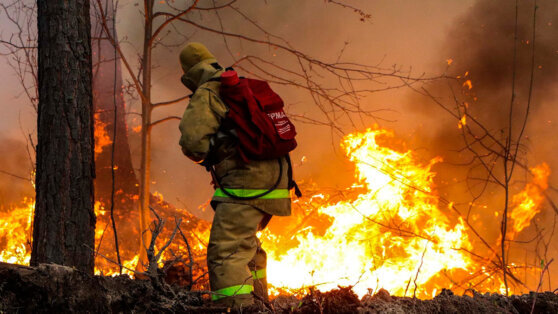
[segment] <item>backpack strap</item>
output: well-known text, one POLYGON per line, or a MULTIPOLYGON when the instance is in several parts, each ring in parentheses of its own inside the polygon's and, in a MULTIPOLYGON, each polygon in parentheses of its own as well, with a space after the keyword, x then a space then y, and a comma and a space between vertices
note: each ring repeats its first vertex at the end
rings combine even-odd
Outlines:
POLYGON ((288 165, 288 188, 289 190, 294 188, 295 194, 297 197, 298 198, 302 197, 302 194, 297 184, 293 179, 293 174, 292 165, 290 157, 290 154, 288 154, 287 153, 286 158, 288 165))

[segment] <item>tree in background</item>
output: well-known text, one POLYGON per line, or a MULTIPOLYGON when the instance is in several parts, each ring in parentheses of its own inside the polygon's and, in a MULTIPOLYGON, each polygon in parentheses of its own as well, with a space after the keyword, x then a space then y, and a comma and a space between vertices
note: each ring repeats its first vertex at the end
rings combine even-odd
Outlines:
POLYGON ((37 134, 38 140, 36 162, 36 202, 33 235, 33 245, 31 264, 52 263, 71 266, 88 273, 93 273, 94 265, 94 237, 95 225, 93 180, 95 176, 94 156, 92 81, 91 41, 89 8, 90 4, 88 0, 67 1, 63 0, 38 1, 38 89, 39 93, 37 134))

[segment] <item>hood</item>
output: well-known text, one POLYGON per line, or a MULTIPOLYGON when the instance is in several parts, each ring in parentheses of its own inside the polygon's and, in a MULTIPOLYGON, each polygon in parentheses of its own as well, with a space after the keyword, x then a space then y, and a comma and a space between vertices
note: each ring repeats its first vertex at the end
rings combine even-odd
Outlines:
POLYGON ((192 67, 187 73, 183 75, 181 79, 184 85, 190 89, 193 93, 199 87, 210 79, 214 77, 218 77, 225 70, 221 69, 217 69, 211 64, 217 63, 217 59, 207 59, 202 61, 201 61, 192 67))

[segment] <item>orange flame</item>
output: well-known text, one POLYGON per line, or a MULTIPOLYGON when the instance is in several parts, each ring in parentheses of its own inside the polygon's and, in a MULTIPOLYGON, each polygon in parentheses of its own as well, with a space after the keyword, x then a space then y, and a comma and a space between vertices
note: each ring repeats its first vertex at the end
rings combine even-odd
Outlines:
MULTIPOLYGON (((312 230, 294 235, 299 245, 286 251, 277 245, 273 235, 264 233, 264 247, 268 252, 269 267, 268 280, 273 286, 287 291, 315 285, 321 290, 329 290, 341 285, 354 285, 355 292, 361 296, 365 294, 368 288, 383 288, 397 295, 404 295, 408 289, 408 283, 414 281, 419 287, 418 293, 424 296, 437 287, 427 285, 429 280, 444 270, 466 269, 473 261, 459 249, 472 249, 466 233, 466 228, 461 220, 452 224, 438 207, 437 197, 434 190, 432 166, 441 160, 437 158, 425 165, 420 165, 411 151, 401 153, 378 144, 378 138, 391 139, 393 133, 383 130, 368 130, 364 133, 351 134, 345 137, 342 145, 351 161, 355 163, 357 180, 364 185, 366 191, 353 200, 344 200, 337 203, 320 207, 318 212, 331 218, 332 224, 323 235, 316 234, 312 230)), ((315 202, 321 197, 313 198, 315 202)))
POLYGON ((530 170, 533 176, 532 182, 527 184, 523 190, 523 191, 515 195, 512 200, 514 207, 510 214, 513 221, 513 230, 517 233, 521 231, 530 225, 530 223, 534 216, 540 212, 540 206, 544 199, 543 191, 548 188, 548 178, 550 174, 550 167, 545 163, 543 163, 531 169, 530 170))
POLYGON ((101 154, 105 146, 110 145, 112 142, 106 130, 106 123, 102 122, 100 118, 100 114, 99 113, 95 113, 94 117, 95 121, 94 135, 95 141, 95 153, 96 155, 101 154))
MULTIPOLYGON (((490 285, 480 287, 490 291, 504 291, 503 284, 486 266, 472 260, 466 251, 471 251, 473 246, 467 234, 468 230, 461 219, 452 219, 445 214, 448 210, 446 206, 439 206, 432 167, 442 159, 436 158, 427 163, 421 163, 414 152, 390 148, 396 141, 391 131, 370 128, 367 132, 350 134, 343 139, 342 146, 348 158, 355 166, 355 183, 345 191, 341 191, 337 201, 334 196, 319 188, 308 196, 294 201, 294 207, 305 211, 306 217, 292 217, 300 222, 293 232, 273 233, 269 227, 259 235, 268 254, 268 279, 274 296, 283 292, 297 293, 300 288, 314 286, 323 291, 333 289, 340 285, 353 285, 356 293, 362 296, 370 289, 384 288, 394 295, 413 295, 422 298, 431 297, 443 288, 453 288, 467 286, 467 279, 479 273, 484 275, 490 285), (306 218, 313 219, 318 223, 305 223, 306 218), (461 283, 454 281, 454 275, 461 279, 461 283)), ((17 206, 0 209, 0 262, 28 264, 30 259, 34 199, 25 199, 17 206)), ((516 234, 527 228, 535 215, 540 212, 550 173, 550 167, 544 163, 531 169, 533 180, 518 194, 513 197, 510 217, 516 234)), ((187 210, 173 209, 173 213, 181 214, 191 229, 186 234, 197 265, 193 272, 199 275, 206 273, 204 262, 210 225, 197 221, 187 210)), ((102 203, 95 202, 95 212, 98 218, 95 240, 98 252, 115 261, 109 213, 102 203)), ((138 262, 136 246, 122 248, 124 273, 130 275, 138 262)), ((95 274, 118 275, 117 266, 99 254, 96 258, 95 274)), ((184 255, 185 245, 179 238, 165 253, 161 262, 173 258, 172 252, 184 255)), ((153 193, 158 208, 168 208, 160 193, 153 193)), ((170 223, 166 234, 157 243, 158 248, 165 243, 173 227, 170 223)), ((137 238, 140 230, 129 228, 126 238, 137 238)), ((129 223, 139 217, 125 217, 129 223)))
POLYGON ((28 198, 24 198, 20 205, 12 207, 0 212, 0 237, 0 262, 16 264, 29 264, 31 251, 31 246, 33 218, 35 203, 33 199, 28 198))

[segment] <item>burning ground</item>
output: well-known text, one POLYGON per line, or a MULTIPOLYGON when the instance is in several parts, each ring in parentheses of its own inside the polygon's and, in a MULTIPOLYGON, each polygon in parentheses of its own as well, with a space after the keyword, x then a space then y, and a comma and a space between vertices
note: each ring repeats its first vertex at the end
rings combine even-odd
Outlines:
MULTIPOLYGON (((446 303, 464 307, 471 302, 480 307, 498 304, 498 309, 512 312, 520 303, 527 307, 533 298, 527 296, 510 298, 493 295, 480 295, 475 291, 504 293, 499 264, 475 252, 472 231, 452 209, 453 204, 437 196, 432 168, 440 159, 422 160, 390 131, 376 127, 365 132, 346 135, 341 145, 355 169, 355 184, 345 190, 327 192, 308 182, 303 183, 305 197, 295 200, 293 217, 276 220, 259 236, 268 254, 268 278, 275 308, 285 310, 293 308, 305 312, 331 311, 338 302, 345 302, 348 309, 365 308, 381 311, 392 306, 399 306, 405 311, 413 308, 418 312, 446 303), (453 296, 449 289, 458 294, 469 294, 474 298, 453 296), (415 300, 433 298, 432 302, 415 300), (352 288, 338 290, 339 285, 352 288)), ((167 220, 167 226, 160 235, 156 247, 161 248, 171 236, 176 219, 182 219, 183 237, 176 237, 163 255, 160 265, 165 271, 165 282, 197 291, 208 290, 204 257, 210 224, 164 201, 160 194, 152 198, 155 212, 167 220)), ((146 306, 155 308, 169 306, 203 306, 202 292, 188 292, 182 288, 158 291, 147 281, 135 281, 124 278, 95 277, 85 281, 119 295, 117 305, 106 300, 107 296, 95 296, 102 307, 132 307, 124 300, 141 291, 151 290, 154 299, 146 306), (172 298, 177 292, 189 295, 182 304, 172 298), (136 292, 120 296, 117 291, 123 287, 136 292)), ((33 202, 31 198, 23 207, 5 209, 1 222, 10 232, 3 232, 1 243, 5 243, 0 255, 2 262, 28 264, 33 202)), ((510 214, 515 235, 530 225, 532 219, 540 209, 550 170, 545 163, 532 169, 532 178, 513 199, 515 204, 510 214)), ((106 205, 99 200, 96 205, 97 221, 96 244, 96 274, 117 276, 118 269, 106 205)), ((131 211, 117 216, 120 238, 129 240, 120 243, 123 273, 133 276, 137 260, 137 216, 131 211)), ((27 287, 28 282, 49 280, 49 272, 59 272, 56 267, 43 266, 37 270, 13 267, 4 270, 7 285, 3 285, 3 295, 22 293, 26 289, 39 289, 40 283, 27 287)), ((542 268, 511 268, 517 278, 540 275, 542 268)), ((68 288, 79 275, 60 267, 62 282, 69 280, 68 288)), ((6 308, 17 307, 14 297, 6 299, 6 308)), ((542 300, 555 303, 554 294, 540 296, 542 300)), ((119 201, 124 205, 135 200, 124 195, 119 201)), ((511 287, 513 292, 523 292, 523 287, 519 284, 511 287)), ((84 301, 76 297, 74 306, 82 306, 84 301)))

